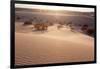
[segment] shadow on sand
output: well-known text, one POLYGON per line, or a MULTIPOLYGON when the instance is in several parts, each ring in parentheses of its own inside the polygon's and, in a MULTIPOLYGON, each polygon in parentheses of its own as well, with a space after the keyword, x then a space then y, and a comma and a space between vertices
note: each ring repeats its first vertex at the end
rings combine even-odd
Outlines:
POLYGON ((38 34, 43 34, 49 31, 45 30, 32 30, 33 33, 38 34))

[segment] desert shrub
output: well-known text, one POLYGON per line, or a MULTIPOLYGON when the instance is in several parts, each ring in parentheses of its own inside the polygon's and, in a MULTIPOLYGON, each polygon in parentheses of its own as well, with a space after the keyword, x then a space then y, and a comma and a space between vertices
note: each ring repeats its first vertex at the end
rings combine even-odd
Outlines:
POLYGON ((47 30, 48 29, 48 25, 45 23, 36 23, 38 24, 34 24, 34 28, 37 30, 47 30))
POLYGON ((60 23, 57 27, 58 30, 63 27, 62 23, 61 25, 60 23))
POLYGON ((34 25, 34 27, 36 30, 40 30, 41 26, 40 28, 40 23, 39 25, 38 23, 34 25))
POLYGON ((88 27, 88 25, 84 24, 86 25, 83 25, 81 29, 82 31, 86 31, 88 27))
POLYGON ((33 23, 30 21, 25 21, 23 25, 31 25, 33 23))
POLYGON ((94 33, 94 29, 87 29, 86 33, 89 35, 93 35, 94 33))
POLYGON ((77 28, 72 24, 71 26, 70 24, 70 28, 72 32, 75 32, 77 28))
POLYGON ((48 24, 44 23, 42 26, 42 30, 47 30, 48 28, 48 24))

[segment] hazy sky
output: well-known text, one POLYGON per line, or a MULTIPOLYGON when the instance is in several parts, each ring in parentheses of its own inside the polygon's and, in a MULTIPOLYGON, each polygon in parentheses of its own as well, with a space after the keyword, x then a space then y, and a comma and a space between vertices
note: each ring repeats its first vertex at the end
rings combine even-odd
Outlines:
POLYGON ((15 4, 15 7, 22 8, 29 8, 33 9, 31 8, 36 9, 44 9, 57 10, 65 10, 74 11, 87 12, 93 12, 94 10, 94 8, 89 8, 77 7, 66 7, 54 6, 49 6, 45 5, 47 6, 43 5, 34 5, 22 4, 15 4))

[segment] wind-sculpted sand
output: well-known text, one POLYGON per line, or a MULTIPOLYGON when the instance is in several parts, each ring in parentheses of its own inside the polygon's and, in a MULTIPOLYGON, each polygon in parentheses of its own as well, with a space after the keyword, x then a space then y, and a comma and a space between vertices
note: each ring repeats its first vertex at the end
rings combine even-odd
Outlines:
POLYGON ((62 28, 61 30, 57 30, 56 26, 53 26, 49 27, 48 31, 42 32, 37 32, 30 29, 32 28, 30 28, 27 30, 23 29, 22 28, 22 27, 17 26, 19 27, 16 27, 15 38, 15 64, 18 65, 27 65, 44 64, 57 63, 72 62, 76 62, 93 61, 94 59, 94 38, 83 34, 78 32, 73 32, 69 30, 71 29, 67 28, 62 28), (20 31, 20 27, 22 29, 22 30, 20 31), (23 31, 25 32, 20 32, 23 31))

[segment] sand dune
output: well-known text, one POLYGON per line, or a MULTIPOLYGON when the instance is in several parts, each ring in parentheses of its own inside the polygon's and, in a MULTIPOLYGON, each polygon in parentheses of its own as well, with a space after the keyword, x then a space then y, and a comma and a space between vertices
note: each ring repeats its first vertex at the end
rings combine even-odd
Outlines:
MULTIPOLYGON (((31 30, 30 31, 30 27, 27 31, 29 31, 25 33, 25 32, 21 32, 20 33, 20 28, 16 27, 15 40, 16 40, 15 45, 15 64, 18 65, 26 65, 39 64, 56 63, 72 62, 89 61, 93 61, 94 59, 94 38, 88 36, 77 32, 73 32, 69 30, 71 29, 66 28, 68 29, 62 28, 61 30, 57 30, 55 26, 51 26, 53 27, 49 27, 48 31, 44 32, 35 32, 31 30)), ((21 26, 21 31, 26 31, 24 30, 26 29, 24 28, 23 30, 21 26)))

